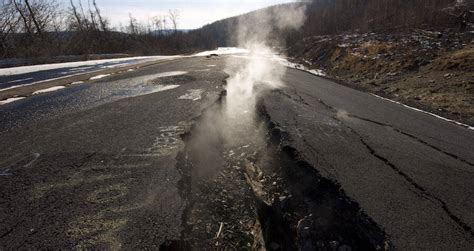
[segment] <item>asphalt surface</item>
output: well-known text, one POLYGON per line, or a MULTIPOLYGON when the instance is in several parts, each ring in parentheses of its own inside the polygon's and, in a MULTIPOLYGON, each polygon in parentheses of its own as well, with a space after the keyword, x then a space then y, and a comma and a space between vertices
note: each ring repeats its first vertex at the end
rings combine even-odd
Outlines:
POLYGON ((100 83, 79 85, 5 105, 0 108, 1 139, 0 150, 1 176, 0 249, 113 248, 137 249, 142 248, 157 249, 166 240, 178 239, 182 231, 181 218, 186 204, 178 193, 178 182, 182 178, 175 166, 175 156, 182 146, 180 135, 186 131, 194 118, 200 115, 202 109, 217 99, 225 75, 207 64, 216 64, 213 59, 195 58, 184 61, 162 65, 158 68, 150 67, 116 76, 100 83), (188 74, 156 79, 154 74, 185 69, 188 74), (153 93, 153 88, 171 85, 180 87, 153 93), (203 90, 199 95, 184 96, 191 90, 203 90), (152 76, 145 81, 143 76, 152 76))
POLYGON ((473 229, 474 225, 474 150, 474 131, 453 124, 436 118, 375 97, 298 70, 289 70, 284 79, 288 86, 281 91, 275 91, 266 97, 264 104, 271 119, 275 123, 290 135, 287 144, 299 150, 303 158, 323 175, 339 183, 349 197, 353 198, 368 215, 383 228, 396 248, 403 250, 472 250, 474 243, 473 229))
MULTIPOLYGON (((183 171, 176 167, 177 157, 185 145, 182 138, 204 109, 215 103, 223 89, 225 57, 215 58, 196 57, 177 60, 115 75, 98 82, 75 85, 55 92, 32 96, 0 107, 0 237, 0 249, 121 249, 159 249, 165 242, 182 239, 186 210, 189 204, 183 192, 183 171), (180 75, 161 77, 159 73, 186 71, 180 75)), ((303 159, 323 177, 338 185, 387 236, 387 248, 406 250, 471 250, 474 246, 474 181, 474 135, 473 131, 309 74, 298 70, 289 69, 283 79, 287 87, 267 93, 262 99, 269 121, 290 135, 282 140, 281 145, 293 147, 303 159)))

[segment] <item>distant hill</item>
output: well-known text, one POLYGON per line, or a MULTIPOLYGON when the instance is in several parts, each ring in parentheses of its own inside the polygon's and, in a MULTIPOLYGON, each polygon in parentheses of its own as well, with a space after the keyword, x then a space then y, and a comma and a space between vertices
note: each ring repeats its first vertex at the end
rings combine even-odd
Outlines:
MULTIPOLYGON (((356 0, 314 0, 310 2, 282 4, 254 11, 240 16, 224 19, 205 26, 199 29, 188 32, 187 40, 188 46, 199 48, 212 48, 222 46, 236 46, 235 32, 240 19, 246 19, 259 16, 265 13, 271 13, 275 9, 283 9, 293 7, 297 5, 305 5, 307 18, 303 27, 297 32, 276 33, 272 31, 275 37, 278 36, 288 43, 292 43, 306 37, 321 35, 331 35, 349 32, 386 32, 414 28, 420 28, 432 30, 451 28, 461 30, 466 23, 472 23, 472 12, 474 1, 446 0, 356 0), (471 11, 466 13, 466 9, 471 11)), ((260 27, 255 27, 257 33, 260 27)))
MULTIPOLYGON (((300 2, 277 5, 255 11, 242 15, 221 20, 194 30, 166 30, 147 32, 155 26, 135 22, 132 26, 122 27, 120 31, 131 31, 126 33, 115 31, 109 27, 100 25, 87 16, 79 17, 80 22, 73 18, 66 19, 60 30, 46 15, 40 15, 48 25, 39 32, 40 26, 32 30, 32 14, 23 20, 11 1, 5 1, 1 4, 3 13, 9 15, 0 15, 3 23, 9 24, 0 34, 0 58, 5 59, 18 58, 55 57, 69 55, 109 54, 122 53, 139 55, 191 53, 195 51, 230 46, 239 46, 237 39, 239 21, 251 22, 245 34, 265 34, 265 40, 269 45, 284 48, 299 43, 304 39, 322 35, 335 35, 349 33, 391 32, 416 28, 427 30, 456 29, 472 29, 474 0, 314 0, 309 2, 300 2), (291 8, 305 7, 305 22, 299 30, 280 29, 275 24, 280 23, 276 14, 292 13, 291 8), (270 20, 269 24, 262 20, 270 20)), ((48 10, 56 15, 71 15, 66 9, 60 9, 54 12, 51 6, 52 0, 37 2, 49 8, 37 9, 40 13, 48 10)))

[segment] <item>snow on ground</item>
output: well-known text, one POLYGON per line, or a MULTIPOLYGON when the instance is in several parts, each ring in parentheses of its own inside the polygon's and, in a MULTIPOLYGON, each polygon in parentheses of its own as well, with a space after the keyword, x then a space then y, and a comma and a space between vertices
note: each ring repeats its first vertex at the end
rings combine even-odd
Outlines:
POLYGON ((0 88, 0 92, 12 89, 14 89, 22 87, 29 86, 41 83, 47 82, 49 81, 62 79, 70 77, 75 76, 82 74, 83 73, 77 73, 79 74, 74 74, 66 76, 55 78, 48 79, 35 82, 26 84, 17 85, 1 89, 0 88))
POLYGON ((323 70, 317 69, 310 69, 304 66, 304 65, 293 63, 282 57, 278 55, 262 53, 263 54, 247 55, 235 55, 232 57, 249 59, 256 58, 264 58, 270 60, 276 61, 282 65, 290 68, 302 70, 310 73, 317 76, 326 76, 326 75, 323 70))
POLYGON ((40 90, 33 92, 33 95, 45 93, 50 92, 56 91, 62 89, 66 88, 64 87, 66 86, 56 86, 52 87, 40 90))
POLYGON ((0 103, 0 105, 4 105, 10 103, 20 100, 24 99, 26 97, 16 97, 14 98, 9 98, 5 100, 1 100, 0 103))
POLYGON ((280 58, 279 62, 283 65, 290 68, 302 70, 310 73, 314 75, 319 76, 325 77, 326 75, 323 70, 319 69, 310 69, 301 64, 297 64, 290 62, 286 59, 282 58, 280 58))
POLYGON ((206 51, 195 54, 194 56, 208 56, 212 54, 222 55, 229 54, 244 54, 250 52, 246 49, 233 47, 220 47, 216 50, 206 51))
POLYGON ((90 78, 89 80, 96 80, 104 78, 109 76, 112 74, 100 74, 102 75, 98 75, 90 78))
POLYGON ((0 69, 0 76, 6 76, 22 74, 55 69, 67 68, 82 67, 81 71, 82 70, 87 69, 86 66, 93 66, 103 64, 116 64, 114 65, 108 65, 107 68, 110 68, 127 65, 133 63, 144 62, 156 60, 172 59, 181 57, 183 56, 152 56, 134 57, 98 60, 82 61, 65 63, 47 64, 27 66, 16 67, 8 68, 4 68, 0 69))
POLYGON ((307 70, 305 67, 304 70, 314 75, 319 76, 326 76, 326 75, 323 70, 317 69, 307 70))
POLYGON ((85 83, 82 81, 77 81, 70 83, 70 85, 75 85, 85 83))
POLYGON ((189 89, 186 94, 179 97, 178 99, 182 99, 196 101, 201 99, 203 97, 201 97, 204 91, 205 90, 199 89, 189 89))
MULTIPOLYGON (((154 90, 150 92, 151 93, 153 93, 165 91, 177 88, 180 86, 178 85, 157 85, 155 89, 154 87, 154 90)), ((149 94, 150 93, 145 93, 145 94, 149 94)))
POLYGON ((174 76, 183 75, 189 73, 185 71, 170 71, 172 72, 167 72, 159 73, 155 75, 153 75, 157 78, 169 77, 174 76))
MULTIPOLYGON (((180 58, 187 57, 180 55, 176 55, 174 56, 149 56, 133 57, 109 59, 82 61, 64 63, 46 64, 36 65, 5 68, 0 68, 0 76, 9 76, 30 73, 41 71, 51 70, 65 68, 74 68, 67 71, 70 73, 74 73, 80 71, 84 71, 98 65, 107 64, 100 68, 112 68, 125 66, 137 63, 141 63, 150 61, 180 58)), ((248 53, 248 50, 240 48, 230 47, 223 48, 221 47, 216 50, 206 51, 198 53, 192 56, 207 56, 211 54, 216 54, 220 55, 227 54, 237 54, 248 53)))

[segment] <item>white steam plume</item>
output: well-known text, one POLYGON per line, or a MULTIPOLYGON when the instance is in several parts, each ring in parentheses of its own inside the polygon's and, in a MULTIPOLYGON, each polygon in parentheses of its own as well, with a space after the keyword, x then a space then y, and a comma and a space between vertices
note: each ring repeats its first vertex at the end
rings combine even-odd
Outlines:
MULTIPOLYGON (((242 57, 237 60, 230 58, 227 64, 227 71, 230 76, 227 82, 227 86, 226 119, 229 127, 237 127, 243 130, 250 130, 251 127, 255 127, 254 123, 256 102, 262 91, 278 88, 283 86, 282 78, 286 71, 286 67, 280 64, 279 59, 276 52, 272 49, 271 45, 277 45, 281 42, 274 34, 280 34, 292 29, 298 29, 304 24, 305 18, 305 4, 289 4, 277 6, 267 9, 254 12, 240 17, 237 33, 238 46, 249 50, 249 54, 242 61, 242 57)), ((255 135, 249 135, 249 137, 255 138, 255 135)))
POLYGON ((261 148, 264 144, 264 132, 262 125, 256 124, 256 102, 263 91, 278 88, 283 86, 282 78, 285 74, 286 68, 280 62, 271 46, 276 44, 274 36, 275 32, 298 28, 303 24, 305 10, 303 5, 286 5, 263 11, 259 11, 243 16, 239 21, 238 31, 236 30, 239 46, 248 49, 249 53, 242 57, 229 57, 226 66, 226 71, 230 76, 227 81, 227 95, 222 107, 214 107, 206 112, 197 127, 189 144, 193 157, 195 177, 207 177, 217 172, 222 159, 220 146, 224 145, 224 149, 231 149, 246 145, 255 148, 261 148))

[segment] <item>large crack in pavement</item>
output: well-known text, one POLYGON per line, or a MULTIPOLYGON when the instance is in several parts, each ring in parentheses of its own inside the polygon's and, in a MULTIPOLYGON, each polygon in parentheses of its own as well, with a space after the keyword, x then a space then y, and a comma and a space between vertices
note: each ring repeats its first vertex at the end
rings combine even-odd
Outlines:
MULTIPOLYGON (((381 155, 371 146, 364 139, 355 129, 345 123, 335 115, 332 118, 337 121, 353 133, 367 149, 371 155, 378 159, 393 170, 410 184, 425 197, 440 203, 442 210, 463 230, 470 235, 474 237, 474 232, 472 228, 459 217, 452 212, 445 201, 437 196, 431 193, 421 185, 416 182, 415 180, 386 158, 381 155)), ((469 165, 472 166, 472 163, 460 157, 442 150, 408 133, 389 125, 371 120, 365 119, 356 115, 346 114, 346 116, 351 117, 378 125, 392 128, 393 130, 437 151, 469 165)), ((333 112, 338 113, 338 109, 329 105, 322 100, 317 98, 318 102, 333 112)))
POLYGON ((368 216, 362 211, 358 203, 349 198, 339 184, 322 176, 317 170, 302 158, 297 149, 285 144, 288 134, 271 121, 262 102, 258 102, 254 128, 246 128, 237 133, 253 135, 252 129, 265 135, 263 142, 253 141, 244 135, 238 135, 242 139, 236 144, 228 144, 221 129, 209 125, 210 121, 216 121, 226 102, 226 96, 224 91, 220 99, 212 106, 205 110, 189 131, 182 136, 186 147, 177 157, 177 166, 182 176, 179 186, 181 196, 187 200, 187 206, 183 220, 184 229, 180 240, 170 240, 161 246, 162 250, 219 249, 312 250, 384 250, 392 248, 383 230, 368 216))
MULTIPOLYGON (((474 163, 460 156, 442 149, 412 134, 394 126, 386 123, 384 123, 353 114, 347 114, 347 116, 370 123, 380 126, 390 128, 396 132, 408 137, 438 152, 448 156, 454 159, 464 163, 474 168, 474 163)), ((295 94, 298 98, 296 99, 290 95, 289 95, 282 91, 278 91, 279 94, 289 98, 290 99, 301 103, 305 105, 309 105, 302 96, 298 94, 295 88, 293 88, 295 94)), ((337 109, 329 105, 325 102, 319 98, 308 94, 306 95, 317 101, 328 109, 336 113, 340 110, 337 109)))
POLYGON ((437 147, 414 135, 404 131, 394 126, 384 123, 376 121, 359 116, 351 114, 348 114, 349 117, 351 117, 367 122, 375 124, 381 126, 390 128, 397 132, 415 140, 420 143, 437 151, 448 156, 466 164, 472 167, 474 167, 474 163, 471 162, 455 154, 448 152, 437 147))

